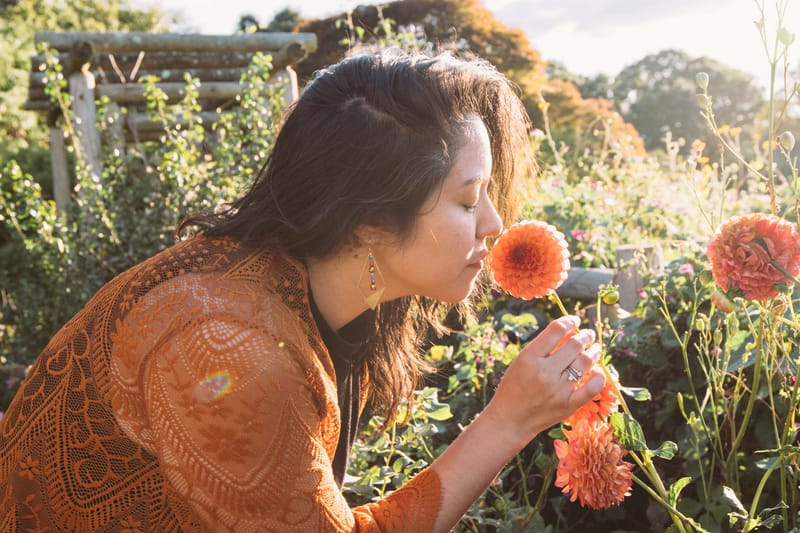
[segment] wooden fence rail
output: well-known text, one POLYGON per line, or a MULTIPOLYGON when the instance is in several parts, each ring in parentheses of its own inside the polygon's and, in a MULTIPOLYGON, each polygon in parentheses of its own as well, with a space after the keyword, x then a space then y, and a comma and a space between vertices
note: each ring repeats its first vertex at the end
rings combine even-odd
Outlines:
MULTIPOLYGON (((102 176, 100 143, 96 120, 95 99, 106 96, 121 112, 126 129, 121 136, 125 140, 139 142, 159 138, 161 125, 142 119, 141 108, 145 100, 145 85, 140 82, 144 76, 155 75, 159 80, 155 85, 166 94, 168 104, 180 101, 185 92, 184 74, 188 73, 199 80, 198 103, 203 109, 203 125, 210 128, 219 117, 218 109, 238 107, 238 97, 245 88, 239 83, 242 75, 256 53, 270 54, 274 71, 268 83, 283 87, 284 101, 287 105, 299 96, 296 73, 290 67, 317 49, 316 35, 309 33, 259 33, 223 35, 129 32, 107 33, 79 32, 35 32, 35 42, 47 45, 52 53, 57 53, 68 83, 72 111, 75 118, 77 148, 98 180, 102 176)), ((66 162, 63 131, 52 120, 50 136, 54 192, 57 208, 62 211, 69 200, 71 190, 66 162)), ((27 109, 47 111, 52 118, 54 107, 45 91, 44 56, 35 54, 31 60, 27 109)))

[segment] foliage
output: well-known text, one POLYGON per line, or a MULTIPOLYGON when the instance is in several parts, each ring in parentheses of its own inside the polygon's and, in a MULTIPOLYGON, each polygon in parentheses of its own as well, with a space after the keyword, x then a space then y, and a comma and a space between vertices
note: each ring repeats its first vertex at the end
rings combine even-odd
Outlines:
POLYGON ((248 14, 241 16, 237 25, 240 31, 245 33, 254 31, 265 32, 291 32, 301 19, 300 14, 292 8, 286 7, 276 13, 271 20, 266 26, 262 25, 254 15, 248 14))
POLYGON ((715 132, 709 132, 704 120, 698 115, 694 92, 696 73, 706 72, 713 81, 710 88, 715 94, 716 111, 721 124, 736 124, 751 129, 764 104, 764 98, 752 75, 737 70, 705 57, 693 58, 678 50, 669 49, 652 54, 625 68, 615 77, 611 87, 614 103, 626 120, 635 126, 641 135, 648 150, 660 148, 668 131, 676 138, 699 139, 709 147, 711 160, 717 160, 720 154, 712 140, 715 132))
POLYGON ((110 0, 103 2, 88 0, 78 0, 70 2, 21 0, 3 6, 0 21, 0 48, 3 52, 0 56, 0 140, 0 162, 15 159, 25 172, 30 173, 47 191, 51 190, 49 157, 47 145, 47 132, 43 119, 31 111, 24 110, 27 93, 31 57, 34 53, 34 31, 151 31, 158 26, 161 15, 157 9, 141 10, 127 8, 122 0, 110 0))
MULTIPOLYGON (((283 104, 281 90, 265 83, 271 68, 269 57, 257 55, 241 81, 246 87, 238 107, 224 112, 212 132, 206 132, 200 123, 197 95, 198 80, 186 78, 186 96, 176 105, 168 106, 154 79, 145 80, 149 117, 164 124, 165 132, 159 141, 125 146, 113 128, 122 121, 118 111, 106 101, 99 102, 99 129, 105 145, 102 177, 91 173, 75 143, 68 146, 76 163, 74 192, 66 213, 57 213, 53 201, 46 198, 37 182, 13 161, 6 164, 1 173, 0 220, 9 236, 0 256, 0 286, 4 287, 2 314, 4 325, 0 342, 8 362, 30 363, 53 334, 107 280, 173 242, 173 228, 180 219, 193 211, 208 210, 239 195, 270 152, 283 104)), ((49 88, 64 107, 66 140, 74 140, 73 119, 67 106, 68 96, 56 82, 49 88)), ((50 57, 51 79, 57 79, 59 68, 56 57, 50 57)))

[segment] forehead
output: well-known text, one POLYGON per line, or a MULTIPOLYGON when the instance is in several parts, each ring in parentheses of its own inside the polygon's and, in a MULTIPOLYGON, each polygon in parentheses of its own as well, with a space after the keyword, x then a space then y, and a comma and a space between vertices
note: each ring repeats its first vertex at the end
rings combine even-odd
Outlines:
MULTIPOLYGON (((492 162, 490 142, 488 132, 483 122, 478 117, 464 122, 456 142, 453 163, 448 177, 453 174, 462 174, 466 172, 482 174, 491 171, 492 162)), ((488 179, 489 175, 479 177, 483 179, 488 179)))

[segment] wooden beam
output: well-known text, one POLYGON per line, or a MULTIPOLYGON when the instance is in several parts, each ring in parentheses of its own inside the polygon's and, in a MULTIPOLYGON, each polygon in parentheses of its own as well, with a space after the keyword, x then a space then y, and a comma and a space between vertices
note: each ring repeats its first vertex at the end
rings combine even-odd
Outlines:
MULTIPOLYGON (((109 81, 119 81, 114 73, 116 69, 120 69, 126 77, 126 81, 130 81, 131 75, 143 70, 154 71, 188 69, 201 69, 208 70, 220 68, 238 68, 247 67, 251 62, 256 52, 252 51, 184 51, 157 50, 148 52, 102 53, 94 53, 90 60, 93 72, 97 75, 101 70, 109 81)), ((301 61, 309 51, 300 43, 290 43, 276 51, 264 51, 272 56, 273 69, 277 70, 301 61)), ((45 56, 43 54, 31 56, 31 69, 34 74, 39 74, 45 63, 45 56)), ((69 52, 58 53, 58 60, 63 66, 72 62, 69 52)))
MULTIPOLYGON (((97 96, 107 96, 110 100, 120 103, 140 103, 145 102, 145 84, 137 83, 99 85, 96 90, 97 96)), ((199 85, 197 89, 199 99, 227 99, 234 98, 242 92, 242 86, 237 82, 207 82, 199 85)), ((182 82, 157 83, 156 86, 166 94, 168 102, 174 103, 184 97, 186 84, 182 82)))
POLYGON ((211 35, 191 33, 106 32, 61 32, 39 31, 35 33, 35 43, 47 43, 51 48, 61 51, 69 50, 74 42, 82 40, 91 42, 96 52, 112 53, 167 50, 184 52, 189 51, 222 52, 263 51, 278 50, 290 43, 299 43, 310 53, 317 51, 317 39, 314 33, 257 32, 245 34, 223 35, 211 35))
MULTIPOLYGON (((246 68, 219 68, 197 69, 172 69, 166 68, 162 70, 142 70, 138 71, 136 78, 141 79, 147 76, 156 76, 160 82, 182 82, 184 74, 187 73, 203 82, 215 81, 238 82, 242 75, 246 72, 246 68)), ((29 75, 29 90, 31 94, 40 92, 44 95, 45 78, 46 74, 42 72, 34 72, 29 75)), ((93 74, 98 81, 98 85, 108 85, 136 80, 121 81, 116 74, 93 70, 93 74), (102 80, 105 75, 113 78, 109 83, 102 80)))

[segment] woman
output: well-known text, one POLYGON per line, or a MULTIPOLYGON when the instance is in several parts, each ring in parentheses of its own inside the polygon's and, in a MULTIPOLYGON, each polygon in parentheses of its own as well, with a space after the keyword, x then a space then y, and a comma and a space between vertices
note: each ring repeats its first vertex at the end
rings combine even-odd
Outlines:
POLYGON ((590 369, 599 354, 591 330, 578 331, 575 316, 555 320, 523 350, 507 372, 489 406, 430 467, 382 501, 349 510, 340 488, 361 409, 366 399, 390 418, 413 389, 423 365, 416 344, 429 324, 439 329, 442 302, 461 303, 472 293, 487 252, 487 244, 512 217, 512 180, 524 170, 514 155, 525 144, 526 115, 506 79, 484 62, 385 53, 352 57, 318 73, 286 117, 267 165, 246 195, 219 213, 189 217, 179 229, 200 231, 112 280, 53 338, 36 363, 0 424, 0 531, 46 530, 79 531, 448 531, 509 459, 538 433, 561 420, 601 390, 603 377, 590 369), (568 367, 593 374, 584 386, 574 389, 565 372, 568 367))

